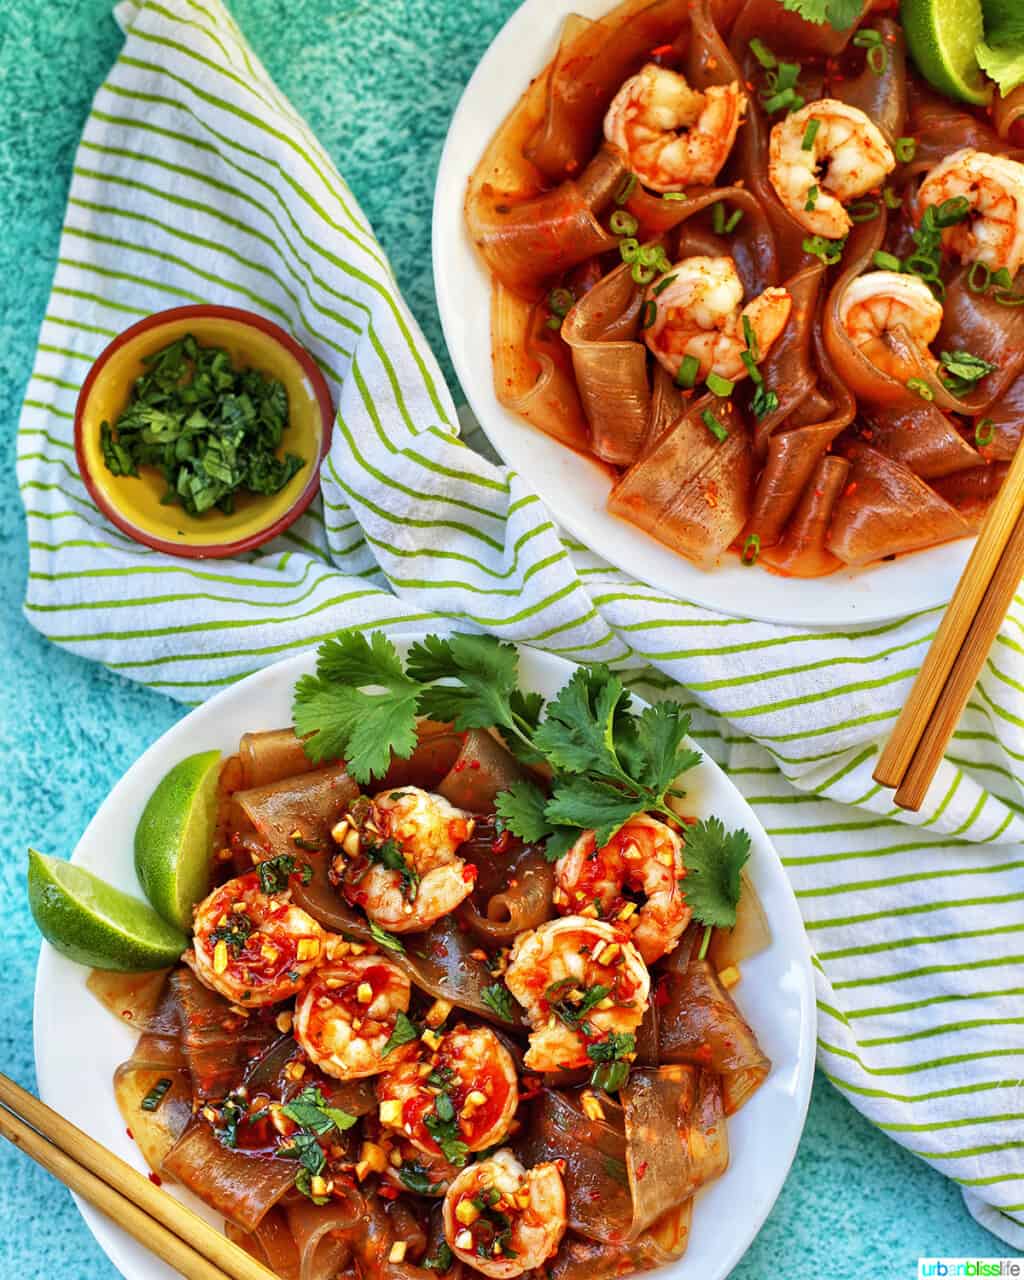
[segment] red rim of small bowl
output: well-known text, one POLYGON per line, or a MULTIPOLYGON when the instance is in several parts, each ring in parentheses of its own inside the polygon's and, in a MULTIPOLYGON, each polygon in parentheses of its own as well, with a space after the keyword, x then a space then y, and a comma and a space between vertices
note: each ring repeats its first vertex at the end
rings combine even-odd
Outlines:
POLYGON ((170 309, 155 313, 134 324, 112 340, 95 360, 80 390, 76 406, 74 429, 76 457, 81 477, 94 502, 111 523, 134 540, 153 549, 184 558, 223 558, 258 547, 284 531, 308 508, 320 486, 320 467, 331 443, 334 409, 326 380, 310 354, 279 326, 260 315, 243 309, 203 304, 170 309), (83 442, 83 414, 93 386, 111 356, 125 343, 141 333, 175 321, 193 318, 217 318, 231 320, 260 330, 274 339, 294 357, 309 378, 320 409, 322 424, 321 446, 305 488, 290 508, 270 526, 237 541, 196 546, 168 541, 150 534, 131 523, 108 500, 95 483, 86 459, 83 442))

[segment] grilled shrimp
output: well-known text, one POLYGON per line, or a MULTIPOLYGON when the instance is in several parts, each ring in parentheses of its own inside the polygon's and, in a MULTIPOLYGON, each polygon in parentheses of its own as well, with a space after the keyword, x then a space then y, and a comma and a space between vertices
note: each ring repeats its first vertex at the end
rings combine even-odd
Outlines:
POLYGON ((711 185, 729 156, 748 101, 737 83, 712 86, 702 93, 691 89, 683 76, 672 70, 649 63, 621 85, 604 118, 605 139, 624 153, 630 168, 645 186, 657 191, 678 190, 687 185, 711 185))
POLYGON ((566 1195, 559 1163, 541 1163, 527 1170, 507 1148, 465 1169, 453 1181, 445 1197, 443 1213, 446 1240, 453 1252, 473 1269, 498 1280, 508 1280, 528 1271, 539 1269, 555 1253, 567 1227, 566 1195))
POLYGON ((351 859, 342 872, 349 900, 362 908, 371 919, 392 932, 422 931, 456 908, 472 891, 477 868, 458 857, 456 850, 473 833, 473 819, 443 798, 411 785, 376 795, 361 823, 352 828, 346 821, 340 834, 344 850, 353 846, 345 839, 356 829, 359 849, 352 848, 351 859))
POLYGON ((421 1042, 429 1052, 415 1060, 400 1064, 382 1076, 378 1083, 379 1113, 381 1124, 404 1134, 416 1147, 430 1155, 442 1154, 460 1165, 465 1162, 464 1152, 437 1139, 446 1124, 450 1127, 449 1139, 463 1144, 470 1151, 480 1151, 505 1139, 518 1105, 518 1082, 514 1058, 489 1028, 459 1026, 443 1035, 428 1033, 421 1042))
POLYGON ((778 197, 790 214, 810 232, 830 239, 843 239, 853 225, 844 205, 879 186, 896 165, 894 153, 878 128, 863 111, 834 99, 821 99, 791 113, 772 128, 769 150, 769 178, 778 197))
POLYGON ((295 1038, 307 1055, 324 1073, 339 1079, 352 1079, 376 1075, 415 1053, 415 1047, 407 1044, 393 1049, 385 1058, 384 1050, 395 1028, 397 1017, 408 1010, 411 991, 409 978, 392 961, 357 944, 339 943, 333 958, 322 965, 296 1004, 293 1026, 295 1038))
POLYGON ((648 291, 648 302, 655 306, 654 320, 644 332, 647 345, 663 367, 675 378, 685 357, 691 356, 699 361, 698 381, 713 373, 735 382, 747 376, 748 370, 742 358, 747 349, 743 321, 745 317, 754 337, 757 358, 762 360, 785 327, 793 303, 790 294, 783 288, 770 287, 743 307, 743 287, 732 257, 691 256, 674 265, 657 287, 661 292, 648 291))
POLYGON ((648 966, 675 948, 691 917, 680 883, 686 874, 681 837, 663 822, 643 814, 624 825, 607 844, 597 850, 593 831, 585 832, 556 864, 553 902, 561 914, 577 914, 595 909, 599 915, 631 930, 632 941, 648 966), (623 892, 644 895, 645 902, 640 907, 623 892))
POLYGON ((201 982, 230 1000, 251 1007, 275 1003, 294 996, 303 981, 322 962, 326 935, 320 925, 303 910, 291 903, 289 888, 268 895, 262 890, 258 873, 253 871, 223 883, 195 908, 193 946, 184 956, 201 982))
POLYGON ((965 220, 943 231, 943 245, 963 260, 982 263, 994 271, 1005 268, 1013 278, 1024 263, 1024 164, 1009 158, 964 148, 952 154, 929 172, 918 192, 919 209, 960 197, 968 201, 970 212, 965 220))
POLYGON ((635 1033, 649 1004, 650 979, 646 966, 626 930, 602 921, 576 915, 546 922, 534 930, 520 934, 511 951, 505 982, 512 994, 525 1009, 533 1029, 524 1062, 527 1069, 542 1072, 590 1066, 602 1056, 588 1052, 598 1044, 635 1033))
MULTIPOLYGON (((900 327, 925 352, 938 333, 943 319, 943 307, 920 277, 880 269, 866 273, 854 279, 846 288, 839 302, 839 319, 850 339, 878 369, 904 380, 914 371, 886 339, 887 334, 900 327)), ((935 359, 927 353, 933 364, 935 359)))

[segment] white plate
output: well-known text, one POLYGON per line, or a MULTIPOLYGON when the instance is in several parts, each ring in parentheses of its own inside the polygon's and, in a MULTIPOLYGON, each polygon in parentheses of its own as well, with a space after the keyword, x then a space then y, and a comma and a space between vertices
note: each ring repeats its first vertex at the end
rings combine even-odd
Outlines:
POLYGON ((531 80, 553 56, 563 19, 572 12, 596 18, 612 9, 614 0, 526 0, 496 36, 466 88, 451 123, 438 174, 433 215, 433 265, 436 292, 445 338, 458 376, 474 414, 506 464, 525 478, 566 530, 610 562, 656 588, 720 612, 782 623, 829 626, 886 620, 948 602, 974 542, 971 538, 857 571, 843 570, 822 579, 783 578, 763 570, 742 568, 735 556, 726 555, 718 568, 704 572, 639 529, 605 510, 610 483, 606 472, 558 443, 500 405, 493 390, 490 336, 490 276, 467 235, 462 211, 468 179, 493 134, 531 80))
MULTIPOLYGON (((772 947, 746 964, 737 997, 774 1066, 764 1085, 728 1125, 732 1159, 727 1174, 698 1195, 689 1250, 681 1262, 663 1270, 675 1280, 719 1280, 730 1272, 758 1231, 782 1187, 801 1135, 812 1082, 816 1019, 809 951, 794 896, 779 860, 755 815, 720 769, 707 758, 687 779, 695 812, 718 814, 729 827, 744 826, 752 835, 751 877, 773 927, 772 947)), ((34 1016, 35 1054, 40 1095, 46 1103, 143 1172, 146 1164, 128 1135, 114 1100, 112 1078, 116 1066, 130 1056, 137 1036, 108 1013, 85 988, 87 972, 43 944, 37 973, 34 1016)), ((144 803, 164 773, 187 754, 217 748, 230 754, 245 731, 290 723, 291 693, 297 677, 315 668, 311 652, 274 665, 225 690, 170 729, 127 772, 100 807, 73 854, 73 859, 121 888, 141 896, 133 865, 133 834, 144 803)), ((94 1209, 78 1201, 87 1224, 115 1266, 130 1280, 172 1280, 174 1273, 94 1209)), ((552 697, 573 670, 566 660, 523 648, 520 662, 524 686, 552 697)), ((220 1227, 222 1221, 190 1194, 171 1187, 169 1191, 220 1227)), ((412 639, 403 636, 397 643, 403 653, 412 639)))

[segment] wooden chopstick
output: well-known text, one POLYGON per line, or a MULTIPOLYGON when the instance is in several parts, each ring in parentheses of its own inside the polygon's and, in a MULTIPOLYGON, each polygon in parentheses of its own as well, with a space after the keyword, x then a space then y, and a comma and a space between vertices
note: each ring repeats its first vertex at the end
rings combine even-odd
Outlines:
POLYGON ((894 799, 898 806, 915 811, 920 808, 949 741, 961 716, 1024 572, 1024 512, 1019 517, 961 648, 955 659, 946 682, 894 799))
POLYGON ((65 1184, 93 1204, 147 1248, 191 1280, 274 1280, 274 1275, 247 1252, 126 1163, 4 1075, 0 1073, 0 1133, 65 1184))
MULTIPOLYGON (((1001 561, 1024 505, 1024 448, 1018 448, 1001 488, 988 513, 968 562, 890 737, 872 775, 883 786, 899 788, 918 750, 933 713, 1001 561)), ((915 795, 920 785, 919 779, 914 788, 915 795)))

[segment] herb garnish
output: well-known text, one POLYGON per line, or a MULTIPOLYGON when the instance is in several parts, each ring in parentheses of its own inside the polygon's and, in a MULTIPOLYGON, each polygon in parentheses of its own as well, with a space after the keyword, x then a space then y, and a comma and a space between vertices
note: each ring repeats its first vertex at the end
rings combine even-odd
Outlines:
POLYGON ((380 946, 399 953, 404 953, 405 949, 404 944, 394 935, 380 927, 375 921, 371 921, 369 926, 372 939, 380 946))
POLYGON ((587 1045, 587 1055, 591 1061, 597 1064, 591 1076, 591 1085, 607 1092, 615 1092, 623 1086, 628 1078, 630 1061, 636 1050, 635 1036, 631 1033, 621 1033, 611 1032, 605 1040, 595 1042, 587 1045))
POLYGON ((448 1093, 443 1091, 435 1097, 434 1111, 424 1116, 424 1125, 441 1150, 444 1157, 449 1163, 457 1167, 463 1167, 466 1163, 469 1149, 467 1144, 461 1140, 454 1105, 448 1093))
POLYGON ((420 1031, 414 1022, 403 1012, 399 1011, 396 1016, 394 1027, 381 1052, 382 1058, 387 1056, 396 1048, 418 1039, 420 1031))
POLYGON ((545 992, 545 997, 549 1000, 551 1010, 567 1026, 574 1030, 580 1028, 586 1014, 610 994, 611 987, 599 984, 583 989, 576 1000, 569 994, 575 986, 575 979, 570 978, 549 986, 545 992))
POLYGON ((379 844, 364 840, 362 844, 362 850, 373 863, 380 865, 389 870, 398 872, 400 876, 402 896, 408 900, 414 899, 420 883, 420 876, 408 862, 398 842, 389 837, 379 844))
POLYGON ((398 1170, 398 1175, 403 1184, 412 1192, 423 1195, 429 1195, 432 1187, 428 1170, 417 1163, 407 1163, 401 1165, 398 1170))
POLYGON ((329 1106, 320 1089, 314 1086, 308 1086, 281 1108, 282 1113, 303 1129, 322 1137, 335 1129, 342 1132, 352 1127, 357 1119, 345 1111, 329 1106))
MULTIPOLYGON (((495 809, 507 829, 528 844, 544 843, 547 858, 557 861, 585 831, 594 831, 597 847, 603 846, 636 814, 648 812, 676 822, 670 801, 683 795, 677 779, 700 763, 701 754, 685 743, 691 722, 678 703, 667 699, 635 712, 621 678, 604 665, 578 668, 552 701, 519 690, 516 647, 485 635, 432 636, 410 647, 407 668, 385 634, 346 630, 319 646, 316 676, 304 676, 296 685, 293 711, 297 731, 313 761, 343 757, 352 776, 364 783, 386 772, 393 755, 407 759, 416 745, 416 716, 454 722, 457 730, 496 727, 511 750, 525 763, 544 763, 552 775, 549 795, 531 781, 518 781, 496 795, 495 809)), ((371 923, 371 936, 382 946, 402 951, 401 941, 371 923)), ((729 915, 720 902, 717 917, 729 915)))
POLYGON ((454 1260, 453 1252, 447 1242, 443 1240, 438 1244, 435 1254, 423 1261, 422 1265, 428 1269, 442 1272, 450 1269, 454 1260))
POLYGON ((209 941, 215 944, 223 940, 236 955, 243 950, 249 937, 255 929, 255 924, 245 912, 230 911, 226 922, 217 926, 209 933, 209 941))
POLYGON ((212 1125, 214 1134, 223 1147, 236 1148, 238 1128, 250 1108, 248 1102, 241 1094, 230 1093, 223 1100, 217 1109, 220 1123, 212 1125))
POLYGON ((482 1001, 489 1008, 502 1020, 508 1022, 513 1022, 515 1018, 514 1008, 511 995, 506 986, 500 982, 495 982, 484 988, 481 994, 482 1001))
POLYGON ((820 26, 827 21, 836 31, 845 31, 860 17, 863 6, 861 0, 782 0, 783 8, 787 11, 796 13, 806 21, 820 26))
POLYGON ((280 854, 262 861, 255 866, 262 892, 268 896, 287 890, 291 874, 298 872, 303 884, 308 884, 312 877, 312 869, 307 862, 298 862, 291 854, 280 854))
POLYGON ((980 357, 962 350, 941 352, 940 357, 942 379, 946 387, 953 395, 960 396, 970 393, 981 379, 996 370, 997 366, 980 357))
POLYGON ((134 383, 131 398, 112 429, 108 421, 101 423, 101 448, 107 469, 116 476, 138 476, 140 466, 156 466, 163 474, 168 487, 162 502, 180 505, 195 517, 215 507, 230 515, 239 491, 270 496, 279 492, 304 465, 304 459, 292 453, 276 456, 288 423, 288 399, 285 384, 256 370, 235 368, 226 349, 201 346, 190 333, 142 360, 146 370, 134 383))
POLYGON ((159 1079, 142 1100, 139 1108, 144 1111, 153 1112, 157 1110, 172 1085, 172 1079, 165 1077, 159 1079))

